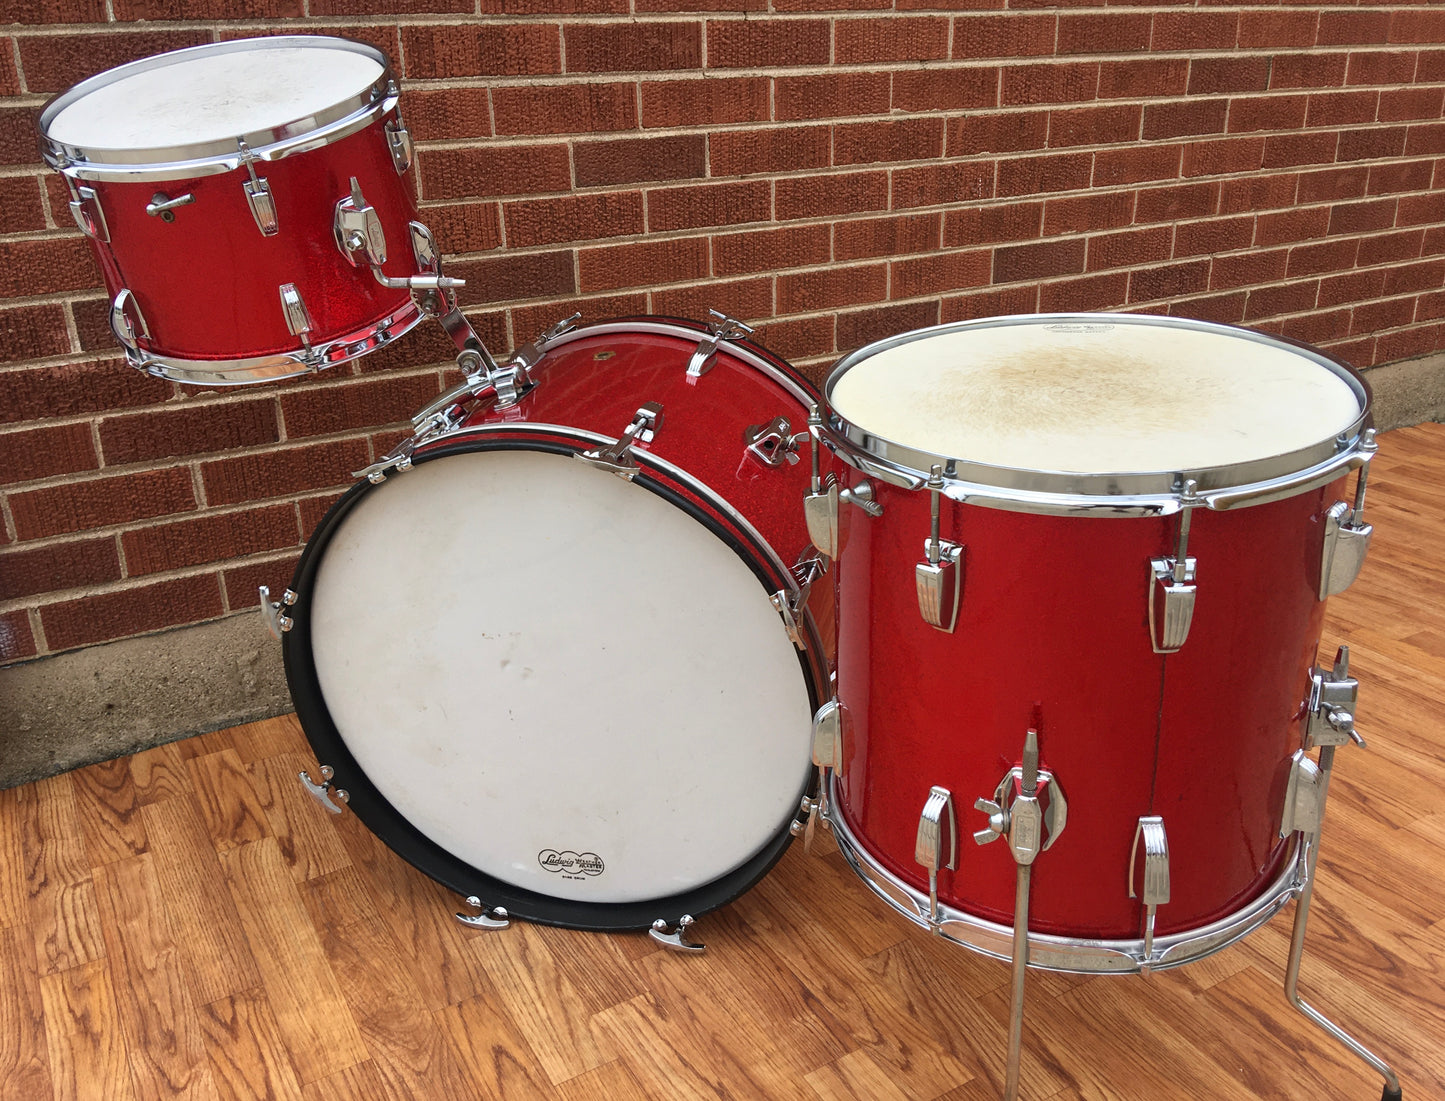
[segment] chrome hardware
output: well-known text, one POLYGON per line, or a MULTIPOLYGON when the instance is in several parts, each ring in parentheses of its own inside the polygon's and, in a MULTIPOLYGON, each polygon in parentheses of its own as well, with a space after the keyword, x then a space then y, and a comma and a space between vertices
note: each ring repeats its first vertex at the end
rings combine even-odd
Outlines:
POLYGON ((78 226, 87 236, 102 242, 109 242, 110 234, 98 194, 93 188, 71 183, 72 198, 68 205, 73 218, 78 226))
POLYGON ((476 915, 456 911, 455 918, 459 923, 469 928, 495 931, 508 928, 510 924, 509 912, 502 906, 487 908, 478 896, 470 896, 465 900, 467 905, 479 911, 476 915))
POLYGON ((690 358, 686 372, 688 379, 698 379, 707 373, 713 366, 713 360, 720 344, 753 333, 753 328, 718 311, 709 309, 709 313, 717 320, 709 324, 709 334, 701 340, 690 358))
POLYGON ((1196 599, 1196 560, 1187 554, 1193 503, 1198 501, 1195 481, 1185 482, 1176 551, 1174 557, 1150 559, 1150 592, 1148 615, 1153 652, 1164 654, 1177 652, 1184 645, 1189 632, 1196 599))
POLYGON ((175 221, 174 209, 181 206, 192 204, 196 201, 192 193, 186 193, 174 198, 167 197, 164 192, 156 192, 145 208, 146 213, 151 216, 156 216, 168 223, 175 221))
POLYGON ((838 495, 840 500, 854 505, 860 508, 872 517, 880 517, 883 513, 883 506, 874 500, 872 484, 864 480, 853 487, 840 490, 838 495))
POLYGON ((279 641, 283 633, 289 631, 293 625, 293 620, 282 612, 283 607, 289 608, 295 604, 299 595, 289 588, 282 594, 281 602, 272 602, 269 586, 261 585, 258 589, 260 600, 260 611, 266 628, 273 638, 279 641))
POLYGON ((298 774, 298 778, 308 793, 325 809, 332 814, 342 814, 342 806, 332 801, 331 794, 342 804, 349 803, 349 792, 332 786, 334 771, 330 766, 323 765, 320 769, 321 783, 319 784, 312 780, 308 772, 303 770, 298 774))
POLYGON ((1158 816, 1143 816, 1138 821, 1131 850, 1128 889, 1128 898, 1139 897, 1146 908, 1143 931, 1145 960, 1140 970, 1147 971, 1152 957, 1157 907, 1170 901, 1170 872, 1167 839, 1162 818, 1158 816), (1145 854, 1141 892, 1136 895, 1135 884, 1137 860, 1141 837, 1145 854))
POLYGON ((1312 838, 1317 834, 1322 823, 1323 809, 1321 784, 1322 780, 1320 766, 1302 749, 1296 751, 1292 758, 1279 836, 1284 839, 1296 830, 1312 838))
POLYGON ((1309 694, 1306 707, 1308 717, 1305 739, 1305 748, 1341 746, 1352 740, 1363 747, 1365 742, 1355 729, 1354 722, 1358 696, 1358 681, 1349 676, 1349 647, 1341 646, 1337 652, 1333 669, 1328 671, 1315 667, 1311 669, 1309 694))
POLYGON ((313 323, 303 299, 295 284, 287 283, 279 286, 279 295, 287 327, 292 334, 301 337, 306 343, 306 335, 313 329, 313 323))
POLYGON ((769 599, 779 614, 783 622, 785 631, 789 638, 800 651, 806 650, 806 639, 799 623, 800 611, 802 601, 797 593, 791 593, 786 590, 781 590, 769 595, 769 599))
POLYGON ((915 861, 927 870, 929 879, 930 923, 936 927, 940 921, 938 905, 937 878, 940 866, 956 871, 958 854, 956 818, 951 793, 947 788, 935 785, 931 790, 920 815, 915 844, 915 861), (947 817, 948 857, 946 863, 943 858, 944 831, 942 822, 947 817))
MULTIPOLYGON (((1336 502, 1326 511, 1319 582, 1319 599, 1324 600, 1349 588, 1359 574, 1367 554, 1372 534, 1373 526, 1362 521, 1369 465, 1368 457, 1359 470, 1353 507, 1343 501, 1336 502)), ((1367 429, 1362 437, 1361 450, 1368 452, 1370 458, 1377 449, 1374 429, 1367 429)))
POLYGON ((253 164, 257 158, 244 140, 238 140, 241 164, 246 168, 249 179, 243 182, 243 190, 257 226, 263 236, 275 236, 280 229, 275 201, 268 180, 258 177, 253 164))
POLYGON ((784 416, 777 416, 765 425, 751 425, 744 432, 745 453, 767 466, 776 467, 784 464, 795 465, 801 460, 797 452, 801 441, 807 437, 808 433, 792 434, 790 424, 784 416))
POLYGON ((575 454, 577 458, 630 481, 636 476, 640 469, 631 454, 633 443, 652 441, 663 422, 663 410, 661 404, 650 401, 639 408, 630 423, 613 446, 575 454))
POLYGON ((656 942, 673 951, 693 953, 701 953, 706 949, 704 944, 687 941, 688 928, 696 922, 692 915, 681 915, 675 928, 670 930, 665 919, 659 919, 654 922, 649 930, 649 936, 656 942))
POLYGON ((373 207, 366 203, 357 178, 353 176, 350 180, 350 193, 336 202, 333 225, 334 238, 343 256, 354 266, 358 265, 358 253, 364 253, 364 259, 370 266, 379 267, 385 263, 388 256, 384 230, 379 216, 373 207))
POLYGON ((943 485, 941 465, 934 465, 927 486, 931 495, 931 533, 924 546, 924 561, 916 565, 916 587, 921 617, 932 627, 951 634, 955 629, 962 581, 961 560, 964 548, 960 545, 940 539, 940 501, 943 485))
POLYGON ((809 800, 807 825, 805 839, 805 850, 810 851, 816 823, 820 817, 826 827, 829 823, 829 773, 838 777, 843 776, 844 760, 844 739, 847 722, 847 711, 837 699, 826 700, 813 717, 812 760, 818 771, 819 792, 817 800, 809 800))
POLYGON ((805 633, 802 626, 803 609, 808 599, 812 584, 827 570, 827 559, 815 554, 808 557, 805 553, 792 568, 792 574, 797 584, 794 590, 781 590, 769 595, 769 599, 779 613, 789 638, 800 651, 807 649, 805 633))
POLYGON ((398 175, 404 175, 413 163, 414 150, 413 141, 408 129, 399 115, 383 127, 394 166, 398 175))
POLYGON ((139 336, 149 339, 151 335, 137 299, 129 289, 125 288, 116 295, 112 304, 109 317, 112 332, 128 353, 127 357, 136 367, 141 367, 146 357, 137 344, 139 336))
POLYGON ((811 456, 811 474, 810 491, 804 499, 805 520, 810 539, 818 550, 831 559, 836 558, 838 549, 838 513, 839 491, 835 476, 830 473, 825 481, 820 472, 820 453, 823 422, 819 405, 813 402, 810 406, 807 424, 811 456))

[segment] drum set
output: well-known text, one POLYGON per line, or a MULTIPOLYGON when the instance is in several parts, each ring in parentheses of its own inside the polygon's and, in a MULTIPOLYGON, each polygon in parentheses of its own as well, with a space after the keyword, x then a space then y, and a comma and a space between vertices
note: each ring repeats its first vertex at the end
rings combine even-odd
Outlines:
POLYGON ((156 56, 91 77, 53 100, 40 116, 42 151, 70 184, 72 214, 93 242, 111 299, 111 326, 134 367, 188 384, 240 385, 306 374, 368 353, 432 317, 454 338, 462 380, 413 416, 413 434, 364 471, 312 534, 286 593, 261 597, 305 734, 325 767, 300 781, 331 814, 347 807, 403 859, 468 899, 465 925, 499 930, 515 918, 588 930, 644 929, 669 948, 698 953, 689 926, 759 882, 794 838, 829 828, 851 868, 883 901, 928 933, 1013 964, 1007 1099, 1017 1096, 1026 969, 1128 974, 1178 966, 1219 951, 1296 902, 1285 988, 1291 1004, 1384 1076, 1386 1101, 1401 1094, 1391 1067, 1298 997, 1297 985, 1335 749, 1359 739, 1348 651, 1316 664, 1325 600, 1355 580, 1372 536, 1363 514, 1373 442, 1368 385, 1353 369, 1307 346, 1244 329, 1176 318, 1101 314, 996 317, 904 333, 846 355, 819 390, 734 321, 639 317, 577 327, 574 315, 498 363, 467 324, 407 179, 413 151, 386 56, 347 39, 294 36, 223 42, 156 56))

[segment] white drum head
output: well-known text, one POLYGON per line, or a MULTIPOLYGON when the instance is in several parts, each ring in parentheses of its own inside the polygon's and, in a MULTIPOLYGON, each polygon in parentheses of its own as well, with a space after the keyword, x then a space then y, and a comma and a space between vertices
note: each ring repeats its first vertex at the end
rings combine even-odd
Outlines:
POLYGON ((1329 439, 1358 420, 1362 404, 1345 380, 1296 348, 1242 331, 1186 327, 1160 319, 1030 322, 1025 319, 939 331, 896 343, 858 361, 834 379, 829 400, 838 415, 865 431, 911 449, 998 467, 1093 474, 1174 471, 1221 467, 1287 454, 1329 439))
POLYGON ((450 455, 420 464, 365 495, 340 523, 323 554, 308 601, 313 658, 325 704, 343 741, 376 788, 412 825, 448 852, 497 880, 554 897, 601 903, 663 898, 719 879, 762 849, 794 812, 810 769, 811 702, 797 656, 759 580, 733 550, 685 512, 648 490, 559 454, 493 450, 450 455))
POLYGON ((150 150, 183 147, 228 139, 290 125, 298 135, 316 127, 304 125, 308 119, 370 87, 385 70, 370 54, 318 43, 219 51, 185 51, 171 62, 140 66, 112 81, 101 83, 66 106, 45 127, 48 139, 82 149, 150 150))

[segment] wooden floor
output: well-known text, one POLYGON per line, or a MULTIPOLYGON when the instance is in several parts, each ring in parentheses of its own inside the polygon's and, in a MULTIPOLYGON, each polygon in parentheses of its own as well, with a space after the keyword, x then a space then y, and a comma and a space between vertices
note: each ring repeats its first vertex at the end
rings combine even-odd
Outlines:
MULTIPOLYGON (((391 855, 349 813, 332 819, 302 794, 296 772, 316 766, 293 719, 283 718, 188 740, 0 793, 0 1098, 470 1099, 935 1098, 970 1101, 998 1096, 1005 1046, 1008 967, 923 935, 875 901, 832 850, 808 857, 798 845, 757 889, 697 925, 706 956, 665 953, 642 935, 595 935, 517 924, 500 934, 468 931, 451 920, 458 901, 391 855)), ((1360 723, 1370 748, 1341 750, 1331 799, 1304 982, 1305 994, 1397 1065, 1407 1099, 1445 1097, 1445 569, 1445 425, 1388 433, 1370 483, 1375 542, 1360 582, 1331 603, 1325 647, 1349 641, 1361 683, 1360 723)), ((1289 913, 1234 947, 1196 965, 1143 978, 1030 976, 1022 1094, 1028 1098, 1378 1098, 1380 1079, 1287 1007, 1280 989, 1289 913)))

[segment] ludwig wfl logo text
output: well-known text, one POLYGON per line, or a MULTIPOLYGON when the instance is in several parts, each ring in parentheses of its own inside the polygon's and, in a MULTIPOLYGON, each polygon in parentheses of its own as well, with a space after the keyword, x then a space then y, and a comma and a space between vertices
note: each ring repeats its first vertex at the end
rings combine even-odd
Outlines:
POLYGON ((538 862, 546 870, 573 876, 580 874, 590 876, 600 876, 605 870, 605 864, 597 854, 590 852, 578 853, 570 850, 562 851, 547 849, 538 853, 538 862))

